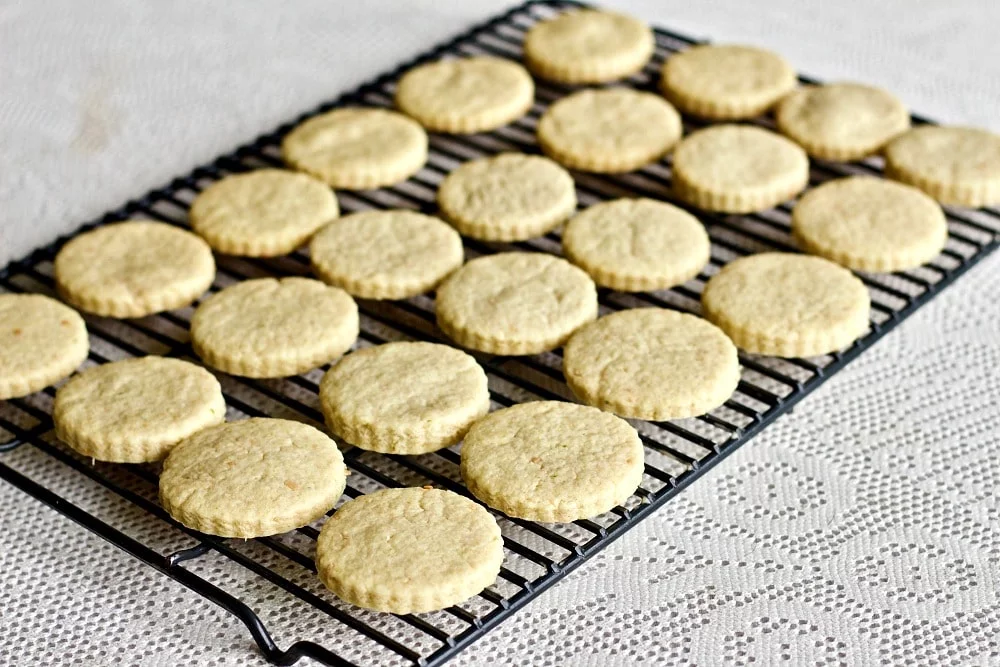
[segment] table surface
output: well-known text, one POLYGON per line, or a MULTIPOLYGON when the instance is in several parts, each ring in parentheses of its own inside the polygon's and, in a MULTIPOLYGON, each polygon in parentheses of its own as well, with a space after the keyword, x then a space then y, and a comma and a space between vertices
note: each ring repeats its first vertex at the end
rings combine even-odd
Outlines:
MULTIPOLYGON (((1000 661, 1000 467, 1000 400, 1000 255, 986 261, 705 478, 459 657, 456 664, 591 664, 769 662, 985 664, 1000 661)), ((158 3, 154 2, 0 2, 0 264, 295 115, 506 7, 503 2, 326 2, 158 3)), ((240 622, 7 485, 0 485, 0 664, 263 664, 240 622)), ((826 80, 858 80, 884 86, 933 119, 1000 129, 1000 4, 988 0, 841 2, 707 0, 607 3, 667 27, 720 41, 741 41, 780 50, 802 71, 826 80)))

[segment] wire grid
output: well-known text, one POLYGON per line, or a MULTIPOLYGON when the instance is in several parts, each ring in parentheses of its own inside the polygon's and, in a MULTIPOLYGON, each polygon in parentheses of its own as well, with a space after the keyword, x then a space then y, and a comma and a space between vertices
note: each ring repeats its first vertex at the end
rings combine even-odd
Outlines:
MULTIPOLYGON (((440 612, 415 615, 377 614, 343 604, 319 585, 312 556, 320 522, 283 535, 250 541, 224 540, 196 533, 174 522, 156 502, 157 467, 100 464, 82 458, 55 440, 49 415, 54 389, 0 405, 1 477, 241 618, 267 660, 290 665, 305 655, 325 664, 440 664, 538 595, 750 438, 997 246, 1000 210, 948 210, 949 245, 934 262, 917 270, 887 275, 861 275, 872 296, 871 331, 846 351, 809 359, 781 359, 740 354, 743 375, 736 394, 721 407, 701 417, 667 422, 635 422, 645 444, 646 462, 642 485, 626 504, 598 517, 563 525, 543 524, 497 516, 504 535, 505 561, 498 582, 470 601, 440 612), (271 636, 274 629, 295 642, 282 651, 271 636)), ((282 165, 278 150, 282 136, 303 119, 345 104, 391 106, 396 78, 414 64, 450 56, 488 54, 519 59, 525 29, 576 4, 544 1, 522 5, 352 92, 81 228, 132 218, 151 218, 186 227, 187 206, 202 189, 226 175, 255 168, 282 165)), ((404 184, 380 190, 337 194, 344 212, 397 206, 435 214, 434 193, 442 177, 462 161, 507 150, 538 153, 533 130, 546 105, 576 88, 539 82, 530 115, 496 132, 462 137, 432 136, 428 166, 404 184)), ((728 217, 690 209, 706 226, 712 239, 712 261, 697 278, 671 290, 629 295, 600 290, 601 313, 650 305, 700 313, 699 296, 705 281, 730 259, 763 250, 795 250, 789 234, 790 203, 759 214, 728 217)), ((141 319, 120 321, 86 315, 92 347, 88 364, 155 353, 197 361, 187 341, 191 307, 141 319)), ((347 448, 344 456, 351 471, 344 501, 379 488, 429 484, 468 495, 458 472, 459 454, 455 447, 432 454, 404 458, 347 448)), ((294 378, 257 380, 220 375, 232 419, 250 416, 285 417, 323 427, 316 391, 325 367, 294 378)), ((573 400, 562 377, 559 351, 530 357, 508 358, 476 355, 488 374, 494 409, 533 399, 573 400)), ((356 348, 397 340, 446 340, 434 324, 433 298, 425 296, 394 302, 359 301, 362 329, 356 348)), ((670 164, 665 160, 633 174, 614 176, 575 174, 581 208, 617 196, 646 196, 678 203, 670 191, 670 164)), ((262 276, 309 275, 308 254, 303 249, 288 257, 266 260, 220 257, 213 293, 237 281, 262 276)), ((0 271, 0 291, 53 293, 52 260, 65 238, 0 271)), ((628 84, 653 91, 664 58, 697 42, 658 28, 654 59, 628 84)), ((512 249, 560 253, 560 234, 555 231, 537 240, 506 244, 465 240, 467 258, 512 249)), ((849 165, 812 162, 811 186, 851 173, 881 174, 879 158, 849 165)))

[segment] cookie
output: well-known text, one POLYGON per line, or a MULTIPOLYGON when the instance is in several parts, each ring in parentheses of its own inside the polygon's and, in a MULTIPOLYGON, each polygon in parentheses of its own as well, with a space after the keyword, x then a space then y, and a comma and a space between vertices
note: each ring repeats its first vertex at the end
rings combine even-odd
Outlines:
POLYGON ((262 169, 229 176, 211 185, 195 199, 190 208, 189 218, 192 229, 218 252, 237 256, 274 257, 290 253, 306 242, 319 228, 337 217, 339 212, 337 199, 328 185, 305 174, 278 169, 262 169))
POLYGON ((80 453, 97 460, 127 463, 159 461, 180 441, 207 427, 221 423, 225 420, 226 406, 219 382, 210 372, 194 364, 180 360, 154 356, 108 363, 88 369, 74 377, 57 391, 53 407, 53 419, 57 437, 80 453))
POLYGON ((709 127, 695 132, 680 142, 673 154, 673 187, 678 196, 689 203, 704 210, 734 213, 746 213, 766 210, 796 195, 807 186, 809 174, 809 163, 805 152, 793 142, 775 133, 753 126, 727 124, 709 127))
POLYGON ((295 169, 308 173, 339 189, 356 190, 384 187, 400 183, 419 171, 427 161, 428 139, 426 132, 416 121, 396 112, 375 108, 348 107, 334 110, 306 120, 291 131, 283 140, 281 150, 284 161, 295 169))
POLYGON ((796 73, 784 58, 774 52, 749 46, 704 44, 696 46, 668 58, 662 70, 660 84, 663 94, 682 112, 712 120, 732 120, 750 118, 766 113, 776 102, 796 87, 796 73))
POLYGON ((0 400, 25 396, 40 390, 68 376, 88 357, 89 339, 84 321, 76 311, 51 298, 37 294, 0 294, 0 400))
POLYGON ((539 77, 552 81, 570 84, 600 83, 627 77, 640 71, 652 56, 655 44, 652 32, 644 22, 625 15, 601 10, 581 9, 566 12, 552 19, 538 23, 528 31, 523 45, 525 62, 531 71, 539 77))
POLYGON ((317 233, 310 244, 311 265, 314 271, 324 282, 341 288, 357 297, 372 299, 402 299, 430 291, 462 264, 464 255, 460 235, 442 220, 407 210, 378 210, 354 213, 329 224, 317 233))
POLYGON ((644 450, 636 430, 624 420, 596 408, 558 401, 536 401, 498 410, 476 423, 465 437, 461 453, 461 473, 470 491, 488 505, 510 516, 543 522, 566 522, 593 517, 624 503, 641 483, 644 467, 644 450))
POLYGON ((632 292, 665 289, 683 283, 697 275, 710 259, 710 241, 705 229, 695 217, 672 205, 649 199, 620 199, 593 205, 571 219, 562 236, 563 251, 569 260, 586 271, 598 285, 621 291, 632 292))
POLYGON ((346 487, 346 471, 343 458, 334 441, 308 424, 282 419, 252 418, 208 427, 188 437, 175 446, 165 460, 159 482, 160 502, 173 518, 191 529, 217 536, 247 538, 275 535, 309 524, 333 508, 346 487))
POLYGON ((691 417, 703 414, 723 404, 734 392, 740 379, 740 370, 736 346, 719 328, 696 316, 659 308, 636 308, 608 315, 579 329, 565 345, 563 369, 567 383, 577 397, 587 404, 612 412, 622 417, 660 421, 691 417))
POLYGON ((947 222, 941 207, 930 197, 917 189, 906 185, 866 176, 853 176, 828 182, 806 193, 798 202, 793 211, 791 226, 793 235, 803 250, 828 259, 851 269, 862 271, 889 272, 915 268, 930 261, 941 252, 947 240, 947 222))
POLYGON ((540 119, 537 129, 538 142, 545 153, 568 168, 601 173, 618 173, 632 171, 655 161, 664 156, 680 139, 682 131, 680 115, 667 101, 653 94, 624 88, 582 90, 559 100, 550 106, 540 119))
POLYGON ((807 357, 831 353, 845 348, 866 332, 869 325, 870 297, 863 283, 849 271, 823 258, 789 253, 763 253, 734 260, 722 268, 705 286, 701 300, 705 316, 723 330, 739 348, 752 353, 785 357, 807 357))
POLYGON ((511 252, 475 258, 453 274, 438 289, 436 303, 437 324, 450 338, 467 348, 500 355, 527 355, 552 350, 562 344, 578 327, 596 318, 598 305, 595 285, 586 273, 562 259, 545 253, 511 252))
POLYGON ((348 443, 367 450, 396 454, 422 454, 451 446, 459 442, 473 422, 489 412, 490 396, 485 373, 470 355, 449 346, 423 342, 394 342, 359 350, 343 358, 325 374, 320 385, 320 403, 328 425, 333 433, 348 443))
POLYGON ((421 613, 445 608, 463 602, 495 582, 503 560, 503 541, 499 526, 489 512, 471 500, 449 491, 421 488, 394 488, 373 492, 345 503, 324 525, 316 544, 316 565, 321 582, 343 600, 360 607, 399 614, 421 613))
POLYGON ((336 359, 352 346, 359 333, 359 320, 357 306, 351 297, 342 290, 308 278, 289 277, 280 279, 268 278, 247 280, 226 288, 200 305, 191 319, 191 336, 193 349, 207 365, 230 374, 258 378, 274 378, 300 374, 336 359))
POLYGON ((909 112, 905 105, 894 96, 884 90, 856 83, 834 83, 818 86, 808 86, 792 92, 777 105, 775 115, 778 129, 804 148, 809 154, 819 159, 843 161, 860 160, 879 151, 887 142, 910 128, 909 112))
POLYGON ((510 153, 469 161, 456 168, 441 182, 437 194, 437 201, 443 215, 465 236, 488 241, 509 241, 524 240, 543 235, 560 225, 575 211, 577 202, 573 179, 561 166, 544 157, 510 153))
POLYGON ((408 71, 399 81, 395 95, 396 106, 428 130, 438 132, 464 134, 488 131, 504 126, 527 113, 534 101, 534 83, 527 71, 519 64, 511 60, 487 56, 445 59, 422 65, 408 71))
POLYGON ((54 265, 54 273, 58 290, 63 299, 77 308, 98 315, 122 318, 137 318, 190 305, 210 287, 215 277, 215 264, 209 245, 196 235, 168 224, 149 221, 130 221, 102 226, 73 238, 57 254, 54 265))
POLYGON ((922 126, 900 136, 887 145, 884 152, 887 176, 920 189, 944 204, 975 207, 1000 205, 1000 136, 985 130, 961 127, 922 126))

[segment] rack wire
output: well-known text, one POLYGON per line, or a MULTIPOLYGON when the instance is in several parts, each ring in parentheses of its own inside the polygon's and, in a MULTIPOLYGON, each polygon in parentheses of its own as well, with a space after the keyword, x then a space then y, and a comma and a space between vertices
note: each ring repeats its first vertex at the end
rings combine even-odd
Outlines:
MULTIPOLYGON (((175 523, 156 502, 157 466, 100 464, 82 458, 56 441, 49 416, 54 389, 0 405, 0 477, 238 617, 269 662, 287 666, 307 656, 322 664, 441 664, 507 618, 671 498, 777 418, 998 246, 1000 211, 946 209, 950 237, 946 249, 932 263, 917 270, 886 275, 860 274, 872 296, 871 331, 846 351, 809 359, 779 359, 740 354, 743 374, 736 394, 723 406, 702 417, 666 422, 637 422, 646 450, 645 474, 640 488, 627 503, 600 517, 564 525, 544 524, 498 516, 504 536, 505 560, 498 582, 469 602, 443 611, 416 615, 377 614, 343 604, 319 585, 312 556, 319 523, 282 535, 251 541, 225 540, 197 533, 175 523), (96 503, 82 490, 93 486, 118 504, 96 503), (273 637, 275 627, 291 645, 281 650, 273 637)), ((524 33, 532 24, 578 4, 555 0, 524 3, 378 78, 80 228, 78 233, 106 223, 132 218, 151 218, 185 226, 188 204, 205 186, 229 174, 280 163, 280 139, 301 120, 345 104, 391 106, 396 79, 411 66, 448 56, 488 54, 519 59, 524 33)), ((462 161, 507 150, 538 153, 533 130, 545 107, 574 88, 539 82, 536 101, 528 116, 499 131, 464 137, 432 136, 429 165, 404 184, 381 190, 338 194, 344 212, 400 206, 434 214, 434 191, 444 175, 462 161)), ((733 216, 690 210, 706 225, 712 240, 711 262, 697 278, 670 290, 630 295, 600 290, 601 312, 651 305, 700 313, 699 296, 705 281, 730 259, 766 249, 795 250, 789 232, 790 203, 760 214, 733 216)), ((92 344, 89 364, 152 353, 194 360, 187 333, 191 307, 141 319, 122 321, 86 316, 92 344)), ((429 484, 468 495, 459 475, 457 447, 418 457, 390 456, 349 448, 344 455, 351 470, 345 500, 382 487, 429 484)), ((322 426, 316 391, 323 369, 281 380, 256 380, 220 375, 232 419, 262 415, 291 418, 322 426)), ((559 351, 530 357, 510 358, 476 355, 488 373, 494 408, 534 399, 572 400, 561 374, 559 351)), ((362 325, 359 347, 395 340, 444 340, 434 323, 432 297, 395 302, 361 301, 362 325)), ((575 174, 581 207, 616 196, 646 196, 678 203, 670 191, 670 163, 666 160, 635 173, 614 177, 575 174)), ((52 260, 67 236, 0 270, 0 291, 53 293, 52 260)), ((264 261, 220 256, 213 293, 236 281, 257 276, 308 274, 308 255, 301 250, 288 257, 264 261)), ((663 59, 698 42, 669 30, 656 29, 656 56, 629 84, 653 91, 663 59)), ((560 253, 560 235, 555 232, 528 242, 506 244, 465 241, 467 257, 515 249, 560 253)), ((852 164, 812 162, 810 186, 851 173, 881 175, 881 160, 874 158, 852 164)))

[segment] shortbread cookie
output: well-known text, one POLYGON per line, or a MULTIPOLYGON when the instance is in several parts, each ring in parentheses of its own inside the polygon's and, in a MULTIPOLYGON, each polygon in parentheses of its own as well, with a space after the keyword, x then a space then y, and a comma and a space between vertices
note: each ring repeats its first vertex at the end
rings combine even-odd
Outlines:
POLYGON ((869 325, 870 297, 863 283, 849 271, 823 258, 787 253, 763 253, 735 260, 726 265, 705 286, 701 299, 705 316, 721 328, 739 348, 752 353, 788 357, 807 357, 835 352, 851 344, 867 330, 869 325))
POLYGON ((407 72, 400 80, 396 89, 395 100, 397 107, 429 130, 439 132, 463 134, 493 130, 509 123, 527 113, 534 101, 534 85, 530 75, 520 64, 506 59, 487 56, 445 59, 419 66, 407 72))
POLYGON ((394 342, 363 349, 346 356, 326 373, 320 385, 320 403, 328 425, 332 432, 348 443, 364 449, 394 454, 422 454, 457 444, 474 421, 489 412, 490 396, 484 371, 470 355, 449 346, 423 342, 394 342))
POLYGON ((310 244, 310 253, 313 270, 326 283, 340 287, 356 297, 374 299, 402 299, 432 290, 463 262, 463 249, 460 235, 442 220, 407 210, 378 210, 354 213, 329 224, 317 233, 310 244))
POLYGON ((740 125, 719 125, 696 131, 679 144, 673 155, 673 187, 680 198, 701 209, 733 213, 745 213, 766 210, 794 196, 807 187, 810 164, 804 151, 788 139, 759 127, 740 125))
POLYGON ((462 602, 476 595, 495 581, 503 561, 503 541, 499 527, 488 511, 473 501, 449 491, 426 488, 394 488, 370 493, 345 503, 324 525, 316 545, 316 566, 321 581, 341 599, 357 606, 397 614, 421 613, 445 608, 462 602))
POLYGON ((436 312, 438 325, 451 338, 465 347, 494 354, 522 355, 539 353, 557 348, 580 326, 596 318, 598 306, 595 285, 586 273, 563 259, 544 253, 511 252, 477 258, 469 262, 443 283, 437 291, 436 312))
POLYGON ((897 98, 884 90, 856 83, 835 83, 818 86, 807 86, 789 94, 777 105, 775 114, 778 129, 799 144, 811 155, 819 159, 845 161, 859 160, 877 152, 889 141, 910 128, 909 112, 905 105, 897 98))
POLYGON ((196 235, 168 224, 149 221, 130 221, 103 226, 75 237, 62 248, 55 259, 54 272, 59 293, 66 301, 82 310, 99 315, 122 318, 135 318, 190 305, 210 287, 215 275, 215 264, 209 245, 196 235))
POLYGON ((643 68, 653 54, 654 42, 652 31, 644 22, 628 16, 606 11, 583 9, 564 13, 553 19, 538 23, 528 31, 524 43, 524 56, 527 66, 539 77, 553 81, 571 84, 597 83, 611 81, 635 74, 643 68))
POLYGON ((470 491, 488 505, 510 516, 543 522, 567 522, 596 516, 624 503, 641 483, 644 466, 644 450, 636 430, 624 420, 593 407, 558 401, 536 401, 496 411, 475 424, 466 436, 461 450, 461 473, 470 491))
POLYGON ((180 360, 154 356, 108 363, 85 370, 58 390, 53 406, 53 419, 57 436, 81 454, 102 461, 133 463, 161 460, 178 442, 202 429, 225 421, 226 406, 219 382, 210 372, 194 364, 180 360))
POLYGON ((335 188, 353 190, 376 188, 393 185, 405 180, 420 170, 427 161, 428 137, 423 128, 415 121, 401 114, 384 109, 349 107, 335 110, 309 119, 292 130, 283 140, 281 150, 283 159, 292 167, 321 179, 335 188))
POLYGON ((748 46, 707 44, 696 46, 668 58, 663 67, 660 84, 662 92, 682 112, 713 120, 731 120, 749 118, 765 113, 780 99, 794 88, 797 80, 795 72, 785 59, 771 51, 748 46))
POLYGON ((942 203, 963 206, 980 207, 1000 204, 1000 136, 985 130, 961 127, 922 126, 907 132, 890 143, 885 150, 886 176, 919 188, 942 203))
POLYGON ((266 278, 243 281, 223 290, 200 305, 191 319, 191 336, 193 348, 206 364, 222 371, 236 375, 259 378, 283 377, 303 373, 338 358, 352 346, 359 333, 359 320, 357 306, 351 297, 342 290, 308 278, 291 277, 282 279, 266 278))
POLYGON ((440 184, 437 194, 437 202, 443 214, 463 235, 481 240, 500 241, 524 240, 543 235, 564 222, 575 210, 577 201, 572 176, 558 165, 545 157, 509 153, 466 162, 449 174, 440 184))
POLYGON ((51 298, 37 294, 0 294, 0 400, 24 396, 40 390, 70 375, 88 356, 89 342, 85 323, 76 311, 51 298))
POLYGON ((933 199, 916 188, 867 176, 855 176, 828 182, 805 194, 794 207, 791 225, 792 233, 804 251, 824 257, 853 270, 888 272, 914 268, 928 262, 939 254, 947 242, 947 221, 941 208, 933 199))
POLYGON ((210 186, 193 201, 189 214, 191 228, 219 252, 237 256, 272 257, 290 253, 307 241, 318 229, 338 216, 338 201, 328 185, 305 174, 278 169, 263 169, 229 176, 210 186))
POLYGON ((630 292, 664 289, 683 283, 696 276, 709 260, 710 252, 709 238, 703 226, 694 216, 672 205, 649 199, 620 199, 591 206, 570 220, 562 236, 563 251, 569 260, 586 271, 599 285, 613 289, 630 292))
POLYGON ((195 433, 175 446, 165 460, 159 482, 160 502, 173 518, 191 529, 218 536, 248 538, 278 534, 309 524, 333 508, 346 487, 346 471, 343 458, 335 442, 316 428, 296 421, 265 418, 254 418, 212 426, 195 433))
POLYGON ((538 141, 545 153, 569 168, 602 173, 616 173, 632 171, 657 160, 667 153, 681 137, 682 127, 679 114, 668 102, 654 94, 623 88, 581 90, 552 104, 539 121, 537 129, 538 141))
POLYGON ((660 421, 701 415, 723 404, 734 392, 740 379, 737 349, 729 338, 717 327, 696 316, 658 308, 635 308, 608 315, 579 329, 565 345, 563 369, 568 385, 583 402, 625 417, 660 421))

